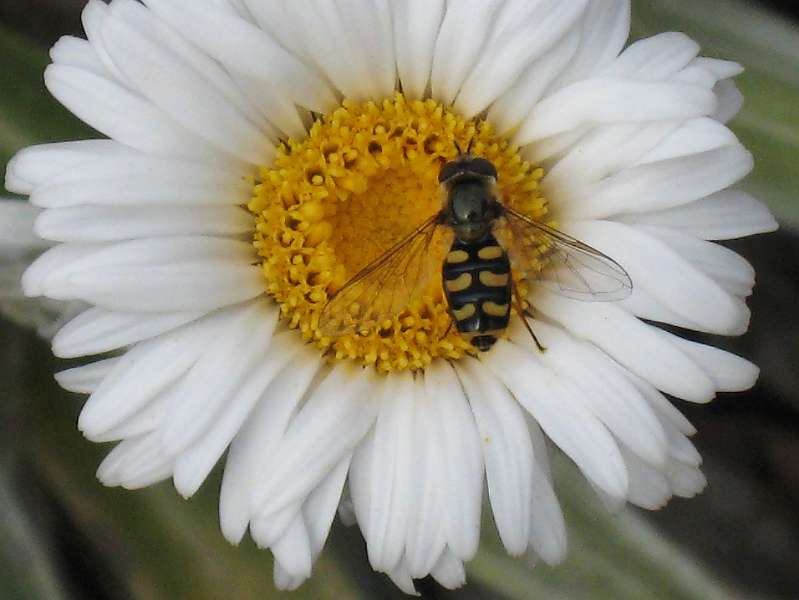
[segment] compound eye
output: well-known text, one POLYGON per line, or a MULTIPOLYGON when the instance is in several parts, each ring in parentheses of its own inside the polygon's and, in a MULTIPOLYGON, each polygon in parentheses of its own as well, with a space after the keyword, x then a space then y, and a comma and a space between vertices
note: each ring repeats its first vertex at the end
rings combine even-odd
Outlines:
POLYGON ((469 171, 481 176, 497 178, 497 172, 492 162, 486 159, 477 157, 473 159, 469 162, 468 169, 469 171))
POLYGON ((462 171, 462 164, 457 161, 451 161, 444 164, 439 173, 438 179, 439 183, 443 183, 462 171))

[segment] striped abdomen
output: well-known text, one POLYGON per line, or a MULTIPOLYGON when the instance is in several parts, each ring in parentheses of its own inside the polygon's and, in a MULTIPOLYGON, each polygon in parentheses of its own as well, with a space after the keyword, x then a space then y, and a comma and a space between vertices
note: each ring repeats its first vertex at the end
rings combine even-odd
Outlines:
POLYGON ((509 321, 512 287, 509 258, 493 235, 489 235, 477 242, 466 242, 456 239, 451 248, 443 266, 443 282, 451 316, 458 331, 480 351, 485 351, 491 348, 500 334, 506 329, 509 321))

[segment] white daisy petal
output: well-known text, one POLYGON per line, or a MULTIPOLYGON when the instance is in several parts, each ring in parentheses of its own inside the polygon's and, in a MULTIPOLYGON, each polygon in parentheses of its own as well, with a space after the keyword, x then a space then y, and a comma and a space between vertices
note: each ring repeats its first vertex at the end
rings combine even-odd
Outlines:
POLYGON ((611 77, 597 77, 577 82, 543 99, 532 111, 520 128, 514 139, 517 144, 524 145, 585 126, 616 123, 635 123, 660 120, 680 120, 713 114, 718 109, 718 102, 712 91, 697 85, 673 81, 663 82, 647 82, 611 77))
POLYGON ((248 300, 263 294, 263 285, 258 268, 218 261, 208 261, 204 263, 173 265, 161 267, 131 266, 101 268, 74 273, 67 279, 48 288, 47 295, 60 300, 80 299, 110 310, 125 311, 208 311, 248 300))
POLYGON ((675 208, 643 213, 621 215, 616 219, 631 225, 650 225, 672 229, 701 239, 712 240, 727 240, 776 230, 778 226, 774 218, 764 205, 745 192, 738 190, 726 190, 701 199, 693 203, 675 208))
POLYGON ((571 29, 584 12, 588 2, 584 0, 574 0, 566 3, 555 0, 542 0, 537 2, 506 2, 498 18, 491 36, 479 56, 476 63, 466 77, 455 101, 455 107, 468 118, 480 113, 514 84, 528 64, 536 60, 571 29))
POLYGON ((233 107, 221 93, 179 59, 122 19, 111 17, 104 23, 102 33, 109 53, 117 66, 142 94, 182 126, 222 151, 252 164, 259 164, 274 157, 274 148, 255 126, 233 107))
POLYGON ((116 357, 97 361, 78 367, 63 370, 55 374, 56 381, 66 390, 75 393, 90 394, 94 392, 104 380, 109 373, 113 370, 120 359, 116 357))
POLYGON ((526 118, 530 111, 545 93, 550 85, 567 66, 578 49, 580 38, 578 30, 574 29, 564 36, 560 41, 537 60, 530 64, 513 85, 501 96, 496 99, 489 109, 487 119, 494 123, 500 133, 506 134, 515 128, 526 118))
POLYGON ((405 559, 410 574, 415 578, 425 577, 435 565, 446 544, 445 499, 443 487, 440 483, 446 477, 443 442, 438 436, 434 403, 420 380, 416 380, 414 404, 413 479, 416 489, 411 501, 405 508, 408 512, 408 524, 405 546, 406 550, 405 559))
POLYGON ((653 236, 665 243, 687 261, 691 263, 716 282, 729 293, 742 298, 751 295, 755 280, 755 272, 753 267, 742 257, 721 245, 712 243, 665 228, 643 225, 637 229, 653 236))
POLYGON ((689 341, 664 331, 660 331, 661 335, 668 338, 671 343, 678 347, 696 362, 712 379, 717 390, 721 392, 735 392, 747 390, 754 385, 759 375, 759 368, 747 360, 730 353, 711 346, 689 341))
POLYGON ((749 313, 745 306, 730 295, 714 281, 681 257, 658 239, 650 236, 638 229, 609 221, 585 221, 565 223, 563 229, 579 239, 603 252, 624 266, 633 282, 634 289, 642 289, 669 309, 695 323, 701 323, 706 331, 728 335, 742 332, 748 323, 749 313), (695 301, 697 296, 704 300, 700 303, 695 301), (651 265, 658 265, 656 270, 651 265))
POLYGON ((457 369, 474 414, 482 443, 489 497, 498 531, 505 547, 510 554, 522 555, 528 546, 531 503, 532 475, 534 469, 533 451, 524 417, 517 403, 504 386, 488 374, 472 359, 467 359, 457 369))
POLYGON ((727 123, 739 113, 744 104, 744 97, 735 84, 735 83, 729 80, 723 80, 718 82, 714 88, 714 92, 717 96, 719 105, 716 112, 712 117, 722 123, 727 123))
POLYGON ((400 590, 409 595, 415 596, 419 596, 408 569, 407 565, 403 559, 398 564, 396 568, 386 572, 392 581, 400 590))
POLYGON ((249 101, 222 66, 186 41, 167 25, 161 21, 150 11, 137 2, 129 0, 116 0, 111 6, 111 15, 126 23, 149 38, 153 42, 199 75, 208 83, 222 94, 227 102, 255 124, 261 125, 260 113, 254 104, 249 101))
POLYGON ((188 132, 155 107, 119 84, 90 72, 69 66, 53 64, 45 70, 45 83, 48 89, 66 108, 95 129, 122 143, 138 150, 156 155, 170 155, 225 163, 231 161, 196 136, 188 132), (123 113, 125 118, 118 118, 123 113))
POLYGON ((582 20, 580 35, 580 46, 568 67, 553 85, 553 89, 558 89, 572 82, 597 72, 618 56, 626 41, 629 33, 631 14, 630 0, 604 0, 590 2, 582 20))
POLYGON ((327 538, 342 495, 342 491, 345 483, 352 457, 348 456, 344 459, 330 472, 310 495, 303 508, 303 513, 309 532, 313 561, 317 558, 321 551, 327 538))
POLYGON ((21 280, 21 286, 26 296, 33 297, 43 295, 49 280, 59 277, 63 270, 69 266, 108 247, 106 244, 61 244, 50 249, 39 256, 26 270, 21 280))
POLYGON ((666 121, 654 123, 634 124, 625 123, 600 126, 588 133, 572 146, 566 154, 552 166, 542 182, 543 189, 552 197, 557 197, 584 184, 597 182, 618 171, 635 165, 641 157, 659 143, 678 127, 678 123, 666 121))
POLYGON ((592 186, 573 191, 573 196, 565 200, 558 210, 564 217, 578 219, 599 219, 623 213, 639 213, 667 209, 683 205, 720 191, 737 182, 751 171, 753 164, 752 156, 741 146, 737 144, 697 154, 625 169, 592 186))
POLYGON ((97 242, 156 237, 195 235, 231 236, 245 234, 253 229, 252 215, 239 207, 217 206, 207 206, 181 207, 177 206, 135 207, 76 206, 43 211, 35 223, 35 231, 41 238, 64 242, 97 242))
POLYGON ((608 303, 586 303, 555 296, 551 293, 541 290, 530 298, 535 308, 545 315, 560 323, 563 327, 577 336, 591 341, 624 366, 665 392, 682 399, 697 402, 706 402, 713 398, 715 391, 712 381, 688 356, 667 341, 660 337, 656 328, 643 323, 619 307, 608 303))
MULTIPOLYGON (((294 587, 296 579, 303 580, 310 576, 312 567, 310 540, 307 528, 301 515, 298 515, 292 522, 281 538, 275 543, 270 546, 275 556, 275 561, 289 577, 292 581, 286 586, 281 586, 280 581, 283 577, 278 577, 276 568, 275 580, 278 586, 290 589, 294 587)), ((258 541, 257 533, 253 531, 254 539, 258 541)))
POLYGON ((231 543, 238 544, 245 532, 250 519, 250 492, 262 476, 263 468, 271 459, 299 402, 312 384, 312 380, 321 365, 311 350, 301 349, 293 369, 286 370, 277 377, 266 391, 233 441, 229 450, 220 493, 220 523, 223 534, 231 543))
POLYGON ((397 78, 395 52, 393 36, 393 26, 389 0, 355 0, 338 5, 339 17, 345 25, 345 32, 350 41, 351 47, 358 50, 350 55, 351 61, 355 56, 363 55, 366 60, 366 80, 369 80, 372 91, 369 97, 378 98, 391 95, 394 91, 397 78))
POLYGON ((403 2, 392 2, 390 6, 392 11, 393 31, 398 74, 404 94, 410 98, 421 98, 427 89, 432 67, 434 49, 445 8, 445 0, 410 0, 403 2))
POLYGON ((194 162, 156 158, 128 151, 124 157, 120 156, 83 162, 69 170, 50 178, 34 190, 31 196, 31 202, 42 207, 60 207, 89 204, 94 205, 144 205, 151 206, 157 204, 174 205, 237 205, 247 202, 249 189, 246 181, 241 174, 221 168, 213 168, 194 162), (122 187, 109 189, 110 182, 122 187))
POLYGON ((281 588, 281 583, 285 578, 283 572, 278 579, 278 566, 290 576, 283 587, 287 589, 296 589, 310 574, 312 564, 320 553, 329 532, 341 495, 351 458, 349 455, 331 471, 311 494, 303 507, 302 516, 298 516, 283 538, 272 548, 276 558, 276 585, 281 588))
MULTIPOLYGON (((618 369, 616 363, 591 345, 579 342, 558 328, 544 323, 534 322, 535 331, 546 351, 541 355, 541 362, 559 375, 562 380, 579 389, 582 393, 577 395, 583 406, 600 420, 617 439, 629 447, 635 453, 654 465, 665 465, 667 457, 667 439, 658 419, 645 400, 636 389, 618 369), (576 374, 574 368, 576 359, 584 366, 576 374)), ((536 350, 529 334, 518 322, 510 332, 511 339, 518 345, 526 346, 532 351, 536 350)))
MULTIPOLYGON (((218 421, 218 413, 242 387, 247 388, 247 394, 240 393, 238 401, 245 404, 252 403, 257 399, 259 386, 263 389, 269 380, 262 381, 261 376, 269 374, 269 369, 259 370, 254 382, 249 377, 268 351, 273 331, 277 323, 277 311, 271 303, 257 300, 239 310, 216 340, 212 348, 206 349, 174 390, 177 401, 172 406, 163 429, 161 442, 168 453, 179 454, 206 433, 213 425, 223 430, 225 424, 218 421)), ((226 418, 235 419, 235 410, 231 408, 226 418)))
POLYGON ((669 480, 662 472, 654 468, 642 460, 637 455, 622 448, 622 452, 629 475, 630 481, 628 500, 637 506, 651 510, 656 510, 665 506, 672 494, 669 480))
POLYGON ((430 366, 425 372, 425 386, 427 400, 438 413, 436 423, 443 453, 442 463, 449 466, 446 473, 445 495, 450 499, 444 517, 448 545, 454 554, 463 560, 470 560, 477 550, 480 526, 480 508, 482 496, 483 461, 479 443, 479 433, 457 377, 450 365, 442 360, 430 366))
POLYGON ((538 423, 528 418, 528 428, 535 455, 535 465, 532 476, 530 527, 530 548, 549 565, 557 565, 565 559, 567 550, 567 536, 565 522, 559 503, 552 487, 549 466, 546 441, 538 423))
POLYGON ((51 49, 49 54, 51 59, 54 63, 76 67, 83 70, 91 72, 103 77, 109 78, 113 76, 106 66, 99 57, 95 49, 88 41, 70 36, 62 36, 51 49))
POLYGON ((431 574, 439 584, 448 589, 455 589, 465 584, 466 580, 465 570, 462 561, 457 558, 449 549, 445 549, 442 553, 438 561, 432 570, 431 574))
POLYGON ((707 480, 701 471, 696 468, 674 465, 670 470, 668 475, 674 495, 685 498, 690 498, 695 496, 703 490, 707 484, 707 480))
POLYGON ((146 5, 190 40, 233 71, 273 82, 276 88, 282 90, 288 98, 311 110, 323 112, 335 105, 335 98, 329 89, 317 75, 295 57, 281 47, 268 35, 246 21, 223 10, 205 5, 201 6, 190 0, 147 0, 146 5))
POLYGON ((235 308, 217 312, 180 328, 136 345, 117 361, 113 369, 104 379, 101 385, 92 394, 85 404, 78 423, 79 429, 90 438, 118 425, 147 404, 157 395, 163 392, 183 375, 200 356, 208 342, 216 336, 235 316, 239 310, 235 308), (117 402, 120 395, 125 397, 124 405, 117 402))
POLYGON ((52 342, 53 351, 56 356, 67 358, 107 352, 154 337, 202 317, 202 312, 181 312, 158 314, 138 313, 115 313, 95 307, 87 310, 59 330, 52 342))
MULTIPOLYGON (((119 441, 151 433, 162 427, 174 400, 174 396, 169 388, 163 392, 157 394, 144 404, 144 406, 115 426, 107 428, 100 432, 94 432, 91 436, 91 440, 99 443, 104 442, 119 441)), ((170 463, 170 470, 165 479, 173 475, 172 463, 170 463)))
POLYGON ((457 2, 451 2, 447 4, 434 49, 431 78, 432 95, 448 105, 453 102, 466 79, 477 61, 490 33, 489 28, 498 11, 502 8, 503 3, 498 0, 464 0, 457 2))
POLYGON ((119 81, 124 81, 124 77, 113 62, 107 52, 104 41, 101 34, 102 27, 110 12, 110 6, 101 0, 89 0, 81 14, 81 21, 88 40, 94 53, 104 68, 104 75, 107 73, 119 81))
POLYGON ((413 491, 414 403, 414 382, 409 372, 399 375, 387 375, 386 394, 382 400, 373 433, 357 448, 350 475, 350 483, 355 511, 366 540, 369 560, 375 569, 387 572, 394 570, 402 558, 405 542, 405 533, 408 521, 408 507, 417 494, 413 491))
MULTIPOLYGON (((218 416, 203 435, 199 436, 192 446, 182 452, 176 462, 174 479, 176 489, 185 497, 193 495, 218 461, 246 420, 265 391, 280 371, 286 367, 300 349, 290 333, 285 332, 273 339, 265 352, 263 341, 254 345, 255 366, 249 365, 249 373, 244 376, 244 380, 224 403, 219 402, 218 416)), ((238 359, 243 361, 246 357, 243 349, 239 349, 238 359)), ((232 373, 228 371, 225 376, 232 377, 232 373)), ((256 336, 262 332, 255 331, 256 336)), ((269 336, 263 336, 265 341, 269 336)), ((208 410, 207 404, 203 409, 208 410)))
POLYGON ((535 356, 508 342, 499 340, 489 356, 482 360, 508 388, 525 408, 531 413, 551 439, 570 456, 592 482, 612 496, 622 498, 626 496, 627 484, 627 474, 618 447, 610 434, 600 421, 583 408, 575 397, 576 392, 564 383, 552 372, 540 364, 535 356))
POLYGON ((253 490, 252 510, 262 519, 293 506, 304 499, 323 476, 327 473, 360 442, 374 421, 377 408, 377 399, 368 389, 375 380, 366 373, 357 378, 352 377, 354 367, 342 365, 335 367, 314 392, 292 422, 275 454, 263 483, 253 490))
POLYGON ((9 191, 26 194, 30 194, 38 186, 56 176, 70 170, 80 164, 102 155, 108 156, 112 152, 121 151, 124 147, 111 140, 80 140, 82 141, 64 142, 31 146, 20 151, 9 161, 6 171, 6 186, 9 191))
POLYGON ((624 50, 614 61, 601 70, 601 75, 629 77, 640 79, 657 80, 666 78, 678 72, 687 66, 698 54, 701 46, 682 33, 674 32, 667 32, 637 41, 624 50))

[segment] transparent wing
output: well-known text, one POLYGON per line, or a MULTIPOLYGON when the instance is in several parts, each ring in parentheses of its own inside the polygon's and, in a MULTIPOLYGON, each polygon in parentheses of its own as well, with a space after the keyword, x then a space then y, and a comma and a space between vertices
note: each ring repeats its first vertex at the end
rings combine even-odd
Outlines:
POLYGON ((610 257, 590 246, 549 226, 537 222, 505 206, 505 219, 507 227, 513 238, 506 246, 514 268, 524 274, 534 285, 541 285, 560 295, 580 300, 595 301, 616 301, 626 298, 631 293, 633 284, 625 269, 610 257))
POLYGON ((330 337, 371 329, 398 315, 406 308, 422 297, 429 288, 434 277, 441 277, 442 257, 431 255, 443 249, 444 244, 433 244, 438 215, 434 215, 351 278, 346 284, 331 297, 321 313, 319 327, 323 334, 330 337))

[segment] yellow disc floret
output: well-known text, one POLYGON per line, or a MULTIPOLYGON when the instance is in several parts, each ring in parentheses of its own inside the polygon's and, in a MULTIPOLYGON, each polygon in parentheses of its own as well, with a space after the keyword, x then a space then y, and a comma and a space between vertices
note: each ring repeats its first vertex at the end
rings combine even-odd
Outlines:
MULTIPOLYGON (((521 159, 517 148, 494 136, 488 122, 463 119, 434 100, 408 102, 401 94, 381 102, 344 102, 338 109, 314 122, 306 139, 282 144, 273 165, 261 168, 249 209, 257 216, 254 244, 260 256, 269 294, 278 302, 286 323, 338 359, 350 358, 384 371, 425 368, 435 356, 454 359, 476 351, 452 326, 440 280, 431 285, 421 301, 409 306, 378 326, 332 338, 321 334, 318 320, 329 298, 346 284, 348 279, 442 208, 442 196, 437 178, 442 165, 458 155, 457 145, 491 161, 498 171, 498 187, 502 202, 538 220, 546 214, 546 203, 537 190, 544 171, 521 159)), ((421 260, 439 260, 439 264, 431 266, 440 271, 441 252, 431 252, 421 260)))

